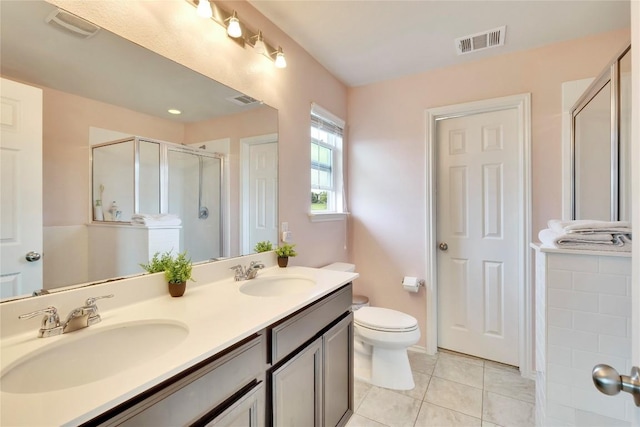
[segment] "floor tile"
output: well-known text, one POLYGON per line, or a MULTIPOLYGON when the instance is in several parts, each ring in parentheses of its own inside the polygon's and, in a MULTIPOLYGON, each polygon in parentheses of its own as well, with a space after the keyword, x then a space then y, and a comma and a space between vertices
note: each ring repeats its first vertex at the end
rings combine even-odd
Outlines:
POLYGON ((493 369, 499 369, 511 372, 516 372, 520 373, 518 367, 501 363, 493 361, 487 360, 485 360, 484 363, 485 368, 489 367, 493 369))
POLYGON ((372 386, 366 382, 355 380, 354 383, 354 413, 365 398, 368 392, 372 386))
POLYGON ((357 414, 353 414, 352 416, 346 425, 346 427, 386 427, 385 425, 369 419, 365 417, 361 416, 357 414))
POLYGON ((535 403, 535 382, 527 378, 523 378, 518 371, 510 371, 486 367, 484 371, 484 390, 531 403, 535 403))
POLYGON ((396 392, 401 394, 421 401, 423 400, 431 378, 432 376, 417 372, 413 372, 413 376, 415 385, 414 389, 402 391, 403 390, 393 390, 396 392))
POLYGON ((484 380, 483 376, 484 368, 474 363, 469 358, 469 361, 460 358, 440 357, 434 370, 433 376, 446 379, 478 388, 482 389, 484 380))
POLYGON ((480 427, 501 427, 496 424, 489 422, 483 420, 482 422, 482 426, 480 427))
POLYGON ((460 353, 453 352, 443 349, 438 349, 438 359, 444 358, 461 360, 470 363, 475 364, 479 366, 484 366, 484 360, 476 357, 460 353))
POLYGON ((413 372, 418 372, 426 374, 431 375, 433 371, 438 358, 438 356, 433 356, 425 353, 409 350, 408 355, 409 359, 411 368, 413 372))
POLYGON ((413 427, 421 404, 420 401, 400 394, 390 390, 377 387, 372 387, 367 396, 358 409, 357 414, 391 427, 413 427))
POLYGON ((534 404, 496 394, 491 392, 484 391, 483 402, 484 402, 482 414, 482 419, 499 425, 513 427, 529 427, 535 425, 534 404))
POLYGON ((473 417, 445 408, 427 402, 423 402, 421 409, 420 409, 416 423, 416 427, 443 427, 465 426, 481 427, 481 419, 473 417))
POLYGON ((483 402, 482 391, 483 390, 455 382, 435 377, 432 377, 425 397, 425 401, 475 417, 480 418, 482 414, 482 406, 483 402))

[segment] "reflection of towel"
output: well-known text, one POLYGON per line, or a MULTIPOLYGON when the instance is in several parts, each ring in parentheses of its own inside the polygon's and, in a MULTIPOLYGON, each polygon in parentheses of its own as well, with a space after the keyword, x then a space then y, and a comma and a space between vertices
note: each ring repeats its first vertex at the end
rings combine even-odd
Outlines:
POLYGON ((629 234, 632 234, 631 223, 624 221, 606 221, 584 220, 565 221, 565 222, 558 220, 550 220, 548 223, 549 229, 559 233, 580 233, 584 234, 591 233, 629 234))
POLYGON ((181 219, 177 215, 171 214, 134 214, 131 218, 131 222, 133 225, 156 226, 174 226, 181 225, 181 219))
POLYGON ((545 229, 540 231, 538 236, 543 246, 569 249, 607 251, 631 252, 631 237, 629 234, 593 233, 589 234, 573 233, 560 233, 551 229, 545 229))

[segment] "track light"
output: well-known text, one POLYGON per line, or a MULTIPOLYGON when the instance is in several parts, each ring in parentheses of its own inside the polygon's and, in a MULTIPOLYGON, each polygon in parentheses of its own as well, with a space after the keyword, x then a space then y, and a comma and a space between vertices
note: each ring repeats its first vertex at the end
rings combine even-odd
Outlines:
POLYGON ((275 57, 275 67, 278 68, 284 68, 287 66, 286 59, 283 52, 281 47, 279 47, 275 57))
POLYGON ((237 18, 237 14, 235 10, 229 20, 227 28, 227 33, 230 37, 234 38, 238 38, 242 36, 242 30, 241 28, 239 19, 237 18))
POLYGON ((256 40, 253 46, 255 53, 264 55, 267 54, 267 48, 264 42, 262 33, 260 30, 256 36, 255 35, 256 40))
POLYGON ((213 12, 209 0, 199 0, 197 7, 197 13, 200 17, 207 18, 212 18, 213 14, 213 12))

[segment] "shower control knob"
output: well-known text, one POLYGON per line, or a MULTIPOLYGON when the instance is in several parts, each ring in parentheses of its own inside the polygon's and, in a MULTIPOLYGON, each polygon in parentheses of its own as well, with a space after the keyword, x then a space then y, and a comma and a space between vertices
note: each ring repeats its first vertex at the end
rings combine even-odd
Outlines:
POLYGON ((438 247, 439 247, 439 249, 443 251, 447 251, 448 249, 448 244, 444 242, 441 242, 438 247))
POLYGON ((600 364, 593 367, 592 376, 594 384, 599 391, 608 395, 615 395, 622 391, 632 394, 635 402, 636 406, 640 406, 640 369, 635 366, 631 368, 631 376, 621 375, 613 368, 604 364, 600 364))

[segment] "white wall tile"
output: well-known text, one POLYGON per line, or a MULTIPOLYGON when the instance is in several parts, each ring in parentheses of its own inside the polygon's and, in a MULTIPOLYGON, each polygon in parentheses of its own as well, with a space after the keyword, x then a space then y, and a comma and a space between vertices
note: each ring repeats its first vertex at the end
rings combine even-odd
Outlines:
POLYGON ((562 365, 568 367, 572 367, 572 355, 570 347, 564 347, 553 345, 549 345, 547 348, 547 359, 549 364, 553 364, 562 365))
POLYGON ((631 276, 632 272, 630 271, 632 270, 631 257, 613 257, 598 257, 599 268, 598 271, 604 274, 617 274, 622 275, 631 276))
POLYGON ((631 298, 627 296, 622 296, 599 294, 599 312, 603 314, 613 314, 611 315, 630 317, 631 315, 631 298))
POLYGON ((553 383, 549 383, 547 387, 547 396, 548 402, 553 402, 564 405, 568 406, 572 406, 572 388, 566 385, 553 383))
POLYGON ((548 307, 565 308, 563 309, 586 311, 596 313, 598 312, 598 295, 594 293, 573 291, 557 289, 548 289, 548 307))
POLYGON ((547 289, 572 289, 572 271, 560 270, 549 270, 547 276, 547 289))
POLYGON ((575 419, 576 425, 580 426, 589 427, 601 427, 605 426, 618 427, 625 427, 630 426, 630 423, 618 419, 607 417, 590 412, 580 410, 576 410, 575 419))
POLYGON ((627 318, 618 316, 574 311, 573 314, 573 324, 575 329, 583 331, 626 337, 627 335, 627 318))
POLYGON ((573 349, 596 352, 598 351, 598 334, 590 332, 579 331, 574 329, 571 333, 571 337, 570 342, 573 349))
POLYGON ((627 295, 627 279, 625 276, 613 275, 606 275, 594 273, 575 272, 572 277, 573 283, 573 289, 578 291, 597 292, 606 294, 627 295))
POLYGON ((549 326, 547 330, 547 341, 548 345, 556 345, 568 347, 571 347, 571 342, 573 330, 569 329, 549 326))
POLYGON ((569 254, 554 254, 548 257, 547 264, 549 270, 567 270, 580 271, 597 272, 599 267, 598 264, 598 258, 588 254, 583 255, 569 254))
POLYGON ((549 308, 547 312, 547 316, 548 324, 554 326, 565 328, 572 328, 573 324, 572 312, 569 310, 557 308, 549 308))
POLYGON ((607 335, 599 335, 599 352, 605 354, 617 356, 625 358, 630 359, 631 355, 631 342, 630 338, 626 337, 619 337, 607 335))
POLYGON ((603 363, 611 366, 619 370, 623 369, 626 365, 626 358, 615 356, 577 350, 572 350, 572 365, 574 369, 585 372, 585 375, 591 375, 591 371, 595 365, 603 363))
POLYGON ((563 384, 569 386, 573 384, 572 371, 565 365, 561 365, 550 362, 547 365, 547 376, 549 380, 549 383, 563 384))
MULTIPOLYGON (((594 413, 615 419, 622 420, 626 417, 625 404, 621 394, 614 396, 605 395, 599 392, 594 386, 592 389, 582 389, 572 388, 572 400, 571 405, 578 409, 588 412, 594 413)), ((579 425, 578 420, 576 420, 576 424, 579 425)), ((575 417, 579 418, 577 413, 575 417)))
POLYGON ((575 423, 575 414, 576 410, 572 407, 558 404, 553 402, 549 402, 547 406, 547 416, 572 424, 575 423))

